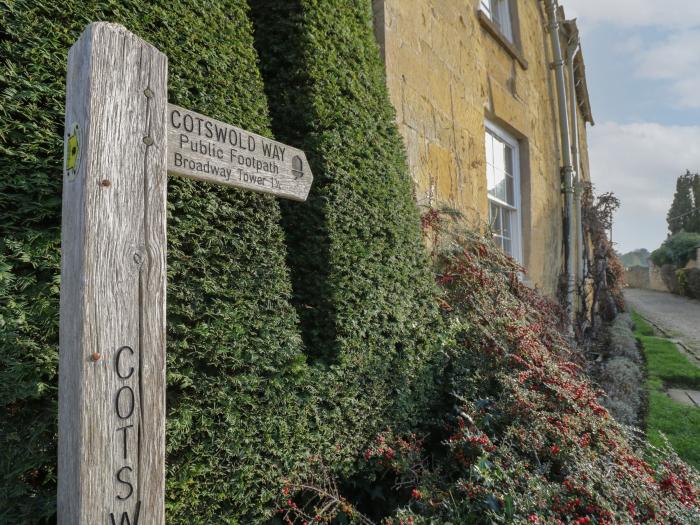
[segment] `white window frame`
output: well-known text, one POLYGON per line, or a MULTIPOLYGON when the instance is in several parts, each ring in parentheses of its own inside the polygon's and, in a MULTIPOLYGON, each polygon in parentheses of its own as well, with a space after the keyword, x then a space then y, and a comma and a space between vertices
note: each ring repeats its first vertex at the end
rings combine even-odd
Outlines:
POLYGON ((512 43, 514 42, 512 14, 511 2, 515 0, 480 0, 480 9, 498 28, 505 38, 512 43))
MULTIPOLYGON (((521 183, 521 175, 520 156, 519 151, 520 145, 519 141, 504 129, 496 124, 487 120, 485 123, 485 139, 492 135, 495 140, 498 140, 510 147, 513 153, 512 166, 513 164, 513 204, 504 201, 492 195, 488 191, 488 172, 486 169, 484 174, 487 180, 488 219, 491 225, 491 218, 490 214, 492 202, 500 207, 506 207, 512 211, 511 218, 511 255, 518 263, 523 264, 522 216, 521 183)), ((485 165, 488 169, 489 158, 485 165)))

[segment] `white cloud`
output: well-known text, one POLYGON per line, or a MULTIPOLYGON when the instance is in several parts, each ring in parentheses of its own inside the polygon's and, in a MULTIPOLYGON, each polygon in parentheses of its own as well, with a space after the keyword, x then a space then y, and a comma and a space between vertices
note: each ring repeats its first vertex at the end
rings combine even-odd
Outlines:
POLYGON ((700 170, 700 126, 665 126, 654 123, 622 124, 607 122, 589 129, 589 145, 592 177, 598 192, 612 191, 622 200, 622 207, 616 216, 614 238, 620 251, 624 252, 643 247, 655 250, 666 236, 666 214, 672 200, 677 177, 689 169, 693 171, 700 170))
POLYGON ((700 88, 700 0, 561 0, 567 11, 567 17, 579 17, 579 26, 584 34, 584 48, 589 39, 598 37, 602 32, 618 34, 616 41, 610 48, 617 59, 633 66, 635 79, 642 80, 663 81, 667 98, 662 103, 670 107, 700 109, 700 88))
POLYGON ((638 77, 650 79, 668 81, 670 93, 674 97, 670 102, 676 106, 692 108, 700 108, 699 88, 700 84, 700 29, 678 31, 668 35, 662 40, 649 43, 644 47, 633 52, 633 56, 636 63, 638 77))
POLYGON ((668 35, 665 40, 654 42, 654 47, 648 47, 636 50, 643 53, 640 70, 647 78, 671 79, 692 74, 694 69, 700 64, 700 56, 698 52, 700 43, 700 30, 691 31, 687 30, 668 35))
POLYGON ((657 26, 670 28, 693 27, 700 25, 700 2, 694 0, 560 0, 564 7, 568 18, 578 17, 584 27, 591 27, 596 24, 607 24, 624 27, 657 26))
POLYGON ((645 46, 645 42, 640 34, 636 33, 631 36, 626 37, 619 41, 617 45, 614 49, 617 53, 622 55, 629 54, 635 54, 640 52, 645 46))

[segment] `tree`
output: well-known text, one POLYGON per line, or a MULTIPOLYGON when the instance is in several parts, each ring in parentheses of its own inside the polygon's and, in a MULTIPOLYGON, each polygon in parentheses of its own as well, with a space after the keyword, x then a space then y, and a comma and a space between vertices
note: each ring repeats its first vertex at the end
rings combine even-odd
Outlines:
POLYGON ((673 236, 683 230, 688 231, 687 228, 692 221, 693 217, 694 202, 692 190, 693 186, 693 180, 698 175, 693 175, 687 169, 686 174, 682 175, 677 179, 676 190, 672 204, 667 215, 667 220, 669 231, 673 236))
POLYGON ((700 233, 700 174, 694 174, 692 181, 692 192, 695 209, 691 214, 685 231, 700 233))
POLYGON ((696 248, 700 240, 700 233, 682 232, 666 239, 661 246, 651 254, 650 259, 655 265, 660 266, 667 264, 672 264, 679 268, 684 267, 690 259, 694 259, 696 254, 696 248))
POLYGON ((642 248, 627 253, 619 257, 622 263, 625 267, 640 266, 644 267, 648 266, 648 261, 650 253, 647 249, 642 248))

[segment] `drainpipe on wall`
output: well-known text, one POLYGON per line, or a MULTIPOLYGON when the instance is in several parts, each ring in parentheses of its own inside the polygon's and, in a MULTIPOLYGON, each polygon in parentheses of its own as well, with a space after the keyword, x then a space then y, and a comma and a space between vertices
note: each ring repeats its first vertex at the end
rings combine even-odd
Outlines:
MULTIPOLYGON (((584 233, 582 215, 582 188, 580 157, 579 153, 580 149, 578 127, 578 105, 574 61, 576 55, 580 48, 580 41, 578 29, 572 25, 572 31, 567 49, 567 60, 569 76, 569 95, 572 131, 572 161, 576 174, 574 182, 576 229, 576 243, 577 247, 576 266, 577 283, 580 287, 585 277, 585 268, 586 260, 583 256, 584 233)), ((581 294, 581 300, 585 301, 585 294, 581 294)), ((580 308, 586 308, 583 303, 580 308)))
POLYGON ((569 324, 569 334, 573 335, 574 315, 573 301, 575 285, 575 269, 573 253, 573 242, 576 230, 574 218, 574 182, 576 175, 572 159, 571 142, 571 134, 568 111, 565 69, 566 63, 563 57, 560 36, 560 26, 557 14, 557 0, 544 0, 548 19, 554 57, 554 62, 552 66, 555 72, 558 103, 561 140, 563 188, 566 198, 566 210, 568 219, 566 238, 566 307, 569 324))

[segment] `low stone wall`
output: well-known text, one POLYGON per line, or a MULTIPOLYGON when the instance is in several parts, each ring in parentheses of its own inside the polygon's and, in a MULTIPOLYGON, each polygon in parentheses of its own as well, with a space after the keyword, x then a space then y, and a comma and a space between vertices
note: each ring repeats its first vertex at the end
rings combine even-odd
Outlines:
POLYGON ((650 289, 650 272, 649 267, 635 266, 633 267, 626 268, 625 273, 625 283, 632 288, 650 289))
POLYGON ((626 268, 625 273, 625 281, 628 287, 632 288, 647 289, 664 292, 670 291, 662 276, 662 269, 650 263, 650 267, 637 266, 626 268))
POLYGON ((668 287, 665 283, 661 272, 661 268, 650 263, 649 270, 649 289, 664 292, 668 292, 670 291, 668 287))

